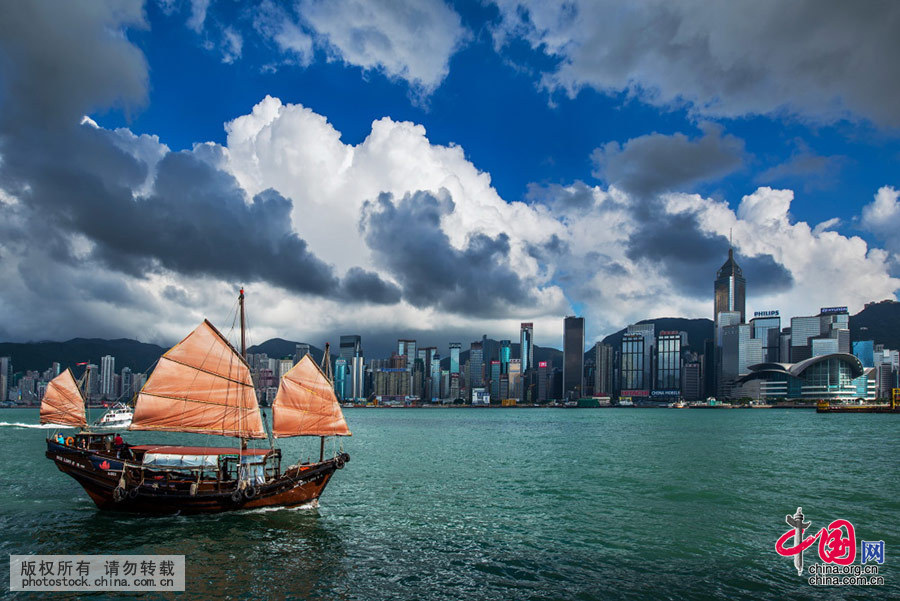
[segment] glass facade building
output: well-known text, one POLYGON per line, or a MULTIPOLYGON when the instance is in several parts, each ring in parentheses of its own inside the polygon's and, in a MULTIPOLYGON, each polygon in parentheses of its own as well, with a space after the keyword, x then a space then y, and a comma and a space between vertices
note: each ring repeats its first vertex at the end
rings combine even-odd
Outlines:
POLYGON ((461 343, 457 342, 452 342, 449 344, 450 354, 450 373, 460 373, 460 359, 461 343))
POLYGON ((656 383, 654 388, 662 390, 678 390, 681 386, 681 345, 682 337, 680 332, 672 331, 664 331, 659 333, 657 341, 656 383))
POLYGON ((500 343, 499 359, 501 364, 501 373, 508 373, 508 368, 511 357, 511 340, 502 340, 500 343))
POLYGON ((644 335, 627 333, 622 337, 620 360, 620 383, 622 391, 641 390, 650 389, 645 377, 645 349, 646 343, 644 335))
POLYGON ((521 323, 520 332, 520 353, 521 367, 523 374, 534 367, 533 334, 533 323, 521 323))
POLYGON ((584 317, 569 316, 564 319, 563 342, 563 397, 572 395, 576 398, 584 395, 584 317))
POLYGON ((745 309, 746 281, 743 276, 742 271, 734 259, 733 251, 730 247, 727 260, 718 271, 714 285, 714 320, 721 312, 735 311, 740 313, 740 323, 745 323, 745 309))

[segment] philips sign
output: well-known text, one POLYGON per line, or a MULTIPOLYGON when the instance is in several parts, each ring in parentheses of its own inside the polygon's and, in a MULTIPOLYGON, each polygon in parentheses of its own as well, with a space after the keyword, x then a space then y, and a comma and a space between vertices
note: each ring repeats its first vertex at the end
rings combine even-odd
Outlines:
POLYGON ((760 318, 769 317, 779 317, 779 310, 773 310, 771 311, 758 311, 754 312, 754 317, 760 318))

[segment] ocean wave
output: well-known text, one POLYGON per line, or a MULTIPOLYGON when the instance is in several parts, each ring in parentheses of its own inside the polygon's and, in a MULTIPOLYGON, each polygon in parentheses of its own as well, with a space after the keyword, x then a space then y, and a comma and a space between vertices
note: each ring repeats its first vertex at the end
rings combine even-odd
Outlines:
POLYGON ((22 428, 45 429, 58 429, 71 428, 71 426, 52 424, 29 424, 17 422, 0 422, 0 427, 13 427, 22 428))

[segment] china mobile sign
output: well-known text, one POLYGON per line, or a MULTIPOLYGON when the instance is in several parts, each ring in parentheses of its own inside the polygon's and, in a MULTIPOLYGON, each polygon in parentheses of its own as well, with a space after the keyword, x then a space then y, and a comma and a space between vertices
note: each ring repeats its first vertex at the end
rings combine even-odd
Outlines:
POLYGON ((883 540, 875 541, 859 540, 859 562, 855 564, 857 557, 857 545, 855 528, 852 523, 844 519, 837 519, 806 536, 807 529, 811 526, 811 521, 804 521, 805 517, 799 506, 795 514, 786 516, 785 521, 791 527, 775 542, 775 550, 781 556, 793 558, 793 565, 800 577, 804 573, 804 552, 815 544, 821 563, 810 565, 807 569, 809 576, 808 581, 809 585, 884 585, 884 579, 879 574, 879 566, 885 563, 885 546, 883 540))

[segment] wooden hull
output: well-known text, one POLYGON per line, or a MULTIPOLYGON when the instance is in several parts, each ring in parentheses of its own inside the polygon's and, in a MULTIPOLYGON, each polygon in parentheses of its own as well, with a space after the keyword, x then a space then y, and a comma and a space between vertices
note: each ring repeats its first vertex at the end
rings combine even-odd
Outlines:
POLYGON ((345 454, 316 464, 290 467, 279 477, 260 485, 238 489, 236 482, 222 483, 203 481, 193 487, 189 479, 146 480, 137 468, 126 466, 111 454, 73 448, 48 440, 47 457, 55 462, 59 470, 69 475, 79 482, 99 509, 152 514, 186 514, 211 513, 269 507, 294 507, 316 502, 336 469, 340 469, 350 457, 345 454))

